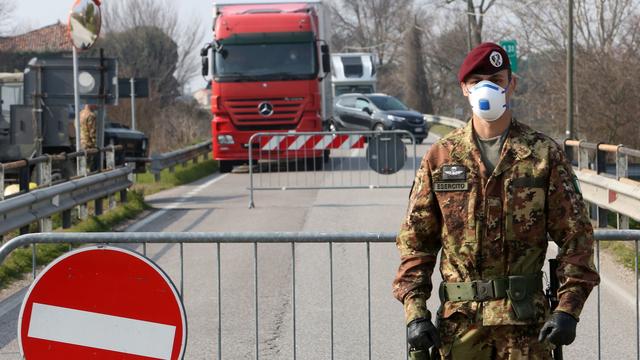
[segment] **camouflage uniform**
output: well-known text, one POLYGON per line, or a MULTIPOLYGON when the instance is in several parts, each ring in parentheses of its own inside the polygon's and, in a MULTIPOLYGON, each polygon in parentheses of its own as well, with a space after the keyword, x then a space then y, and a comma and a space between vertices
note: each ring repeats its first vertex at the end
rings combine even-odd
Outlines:
POLYGON ((81 139, 81 148, 86 149, 96 148, 97 143, 96 140, 96 116, 92 110, 86 105, 80 113, 80 117, 81 139))
MULTIPOLYGON (((424 157, 411 192, 407 215, 397 239, 401 262, 393 287, 394 296, 404 304, 407 323, 416 318, 431 316, 424 305, 432 290, 431 278, 438 251, 442 248, 440 271, 445 282, 464 282, 502 278, 513 275, 539 274, 544 264, 549 236, 558 246, 559 305, 557 309, 572 315, 577 319, 590 292, 600 281, 593 262, 593 232, 574 174, 561 149, 553 140, 513 119, 497 166, 492 174, 487 174, 475 141, 472 120, 465 128, 456 130, 437 142, 424 157)), ((443 343, 440 354, 443 359, 549 359, 551 344, 537 342, 538 332, 549 314, 548 304, 541 289, 532 295, 532 317, 524 321, 517 317, 508 298, 479 301, 444 301, 438 312, 437 324, 443 343)))

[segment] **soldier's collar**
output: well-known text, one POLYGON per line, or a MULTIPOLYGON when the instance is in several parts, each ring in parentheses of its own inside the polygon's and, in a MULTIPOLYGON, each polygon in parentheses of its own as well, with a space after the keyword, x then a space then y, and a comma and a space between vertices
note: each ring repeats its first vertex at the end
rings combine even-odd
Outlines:
POLYGON ((513 118, 511 123, 509 133, 505 142, 505 147, 509 147, 513 152, 518 160, 524 159, 531 155, 532 152, 530 148, 530 144, 527 143, 524 135, 524 130, 518 121, 513 118))

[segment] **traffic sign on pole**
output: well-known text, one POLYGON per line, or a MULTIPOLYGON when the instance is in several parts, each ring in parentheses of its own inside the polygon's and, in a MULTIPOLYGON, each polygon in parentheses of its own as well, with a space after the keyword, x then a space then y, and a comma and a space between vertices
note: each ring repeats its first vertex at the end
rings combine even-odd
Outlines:
POLYGON ((118 248, 93 246, 71 252, 57 259, 46 268, 31 285, 21 308, 18 329, 18 339, 21 353, 25 359, 182 359, 186 342, 187 326, 184 308, 177 290, 167 275, 150 260, 134 252, 118 248))
POLYGON ((504 48, 508 55, 511 66, 512 72, 516 73, 518 70, 517 46, 517 41, 515 40, 504 40, 500 42, 500 46, 504 48))

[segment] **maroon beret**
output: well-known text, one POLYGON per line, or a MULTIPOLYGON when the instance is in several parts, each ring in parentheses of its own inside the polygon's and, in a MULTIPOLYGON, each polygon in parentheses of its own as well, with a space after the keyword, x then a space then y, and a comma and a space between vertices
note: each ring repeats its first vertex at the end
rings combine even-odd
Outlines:
POLYGON ((505 69, 510 69, 510 63, 506 51, 500 46, 494 43, 486 42, 477 46, 468 53, 463 62, 458 73, 458 81, 463 82, 470 74, 476 74, 489 75, 505 69))

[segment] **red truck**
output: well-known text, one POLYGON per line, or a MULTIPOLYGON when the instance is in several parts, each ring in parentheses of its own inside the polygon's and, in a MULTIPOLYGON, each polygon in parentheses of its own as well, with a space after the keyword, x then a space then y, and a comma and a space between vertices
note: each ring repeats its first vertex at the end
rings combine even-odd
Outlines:
MULTIPOLYGON (((212 139, 214 159, 219 161, 221 172, 229 172, 236 165, 248 162, 249 141, 252 135, 259 132, 299 132, 322 131, 329 117, 331 104, 330 65, 329 48, 325 41, 328 14, 321 1, 222 1, 214 1, 214 40, 203 49, 203 73, 211 82, 212 139)), ((322 164, 323 151, 297 152, 291 151, 285 156, 291 160, 306 157, 309 163, 322 164)), ((252 147, 254 159, 267 157, 255 143, 252 147)))

